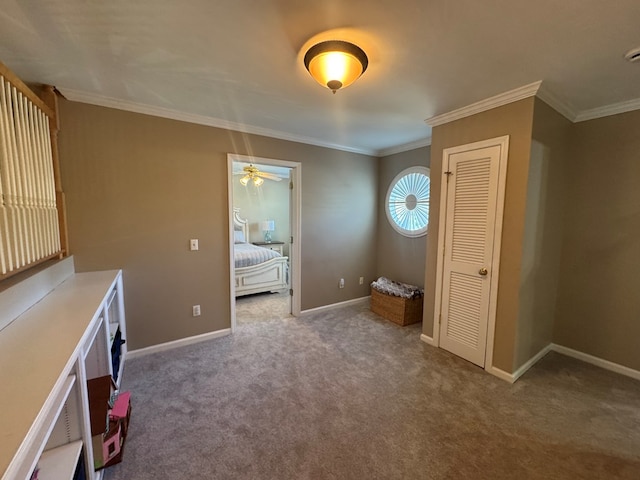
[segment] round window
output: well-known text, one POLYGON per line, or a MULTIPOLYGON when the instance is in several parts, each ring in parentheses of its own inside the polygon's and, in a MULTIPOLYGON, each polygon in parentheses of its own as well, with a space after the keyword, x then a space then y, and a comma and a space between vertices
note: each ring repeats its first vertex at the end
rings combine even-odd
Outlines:
POLYGON ((399 173, 390 184, 387 194, 385 208, 388 220, 393 228, 399 233, 408 237, 418 237, 427 234, 429 216, 430 170, 425 167, 411 167, 399 173))

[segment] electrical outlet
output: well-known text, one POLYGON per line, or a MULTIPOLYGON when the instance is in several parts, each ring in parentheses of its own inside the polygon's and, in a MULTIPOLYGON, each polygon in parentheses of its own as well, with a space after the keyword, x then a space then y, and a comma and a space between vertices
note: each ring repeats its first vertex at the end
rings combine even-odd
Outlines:
POLYGON ((344 281, 344 278, 341 278, 339 282, 339 288, 343 289, 345 285, 344 281))
POLYGON ((198 251, 199 249, 199 244, 198 239, 191 239, 190 242, 190 250, 193 251, 198 251))
POLYGON ((192 308, 192 316, 195 317, 200 316, 201 314, 201 309, 200 305, 194 305, 192 308))
POLYGON ((362 285, 363 285, 364 281, 364 277, 360 276, 362 277, 359 277, 359 284, 362 285))

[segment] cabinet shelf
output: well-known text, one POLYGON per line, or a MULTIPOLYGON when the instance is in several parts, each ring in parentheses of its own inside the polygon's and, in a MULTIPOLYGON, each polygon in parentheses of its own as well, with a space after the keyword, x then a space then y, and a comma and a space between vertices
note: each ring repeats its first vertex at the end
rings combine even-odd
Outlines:
POLYGON ((83 441, 80 440, 58 447, 43 452, 38 462, 41 478, 48 480, 72 480, 73 478, 83 445, 83 441))
MULTIPOLYGON (((24 288, 15 294, 23 304, 31 301, 31 306, 5 326, 0 333, 0 364, 12 367, 0 370, 0 385, 10 394, 4 395, 0 418, 2 429, 2 447, 0 451, 0 477, 4 480, 23 480, 29 478, 38 464, 42 480, 73 479, 81 455, 87 480, 101 480, 102 473, 93 471, 93 453, 89 420, 89 409, 86 382, 91 377, 112 374, 112 360, 109 352, 111 323, 116 323, 122 335, 126 335, 122 288, 122 272, 116 270, 96 272, 74 273, 72 260, 61 260, 67 266, 67 278, 56 279, 44 295, 32 298, 24 288)), ((4 317, 7 305, 16 301, 12 296, 0 296, 0 317, 4 317)), ((50 276, 50 267, 37 274, 37 280, 45 282, 50 276)), ((120 371, 126 353, 123 347, 120 371)))

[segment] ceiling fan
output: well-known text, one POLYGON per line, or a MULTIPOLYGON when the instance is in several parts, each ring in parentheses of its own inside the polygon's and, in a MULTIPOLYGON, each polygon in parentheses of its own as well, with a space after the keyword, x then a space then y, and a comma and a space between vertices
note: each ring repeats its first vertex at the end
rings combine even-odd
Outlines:
POLYGON ((275 181, 281 181, 282 178, 274 174, 269 173, 261 171, 251 163, 250 165, 243 167, 242 171, 235 174, 245 174, 240 180, 240 185, 246 186, 251 180, 256 187, 260 186, 264 183, 264 179, 275 181))

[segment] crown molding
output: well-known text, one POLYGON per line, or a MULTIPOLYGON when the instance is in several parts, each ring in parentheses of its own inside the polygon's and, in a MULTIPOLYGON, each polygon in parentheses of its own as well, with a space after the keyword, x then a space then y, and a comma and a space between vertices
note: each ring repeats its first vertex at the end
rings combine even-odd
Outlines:
MULTIPOLYGON (((83 91, 56 86, 57 89, 67 100, 164 118, 245 133, 252 134, 359 154, 382 157, 431 145, 431 137, 388 148, 377 150, 351 147, 270 129, 248 125, 207 116, 181 112, 176 110, 107 97, 83 91)), ((486 99, 447 113, 428 118, 424 121, 432 127, 447 123, 533 96, 538 97, 573 123, 585 121, 633 111, 640 109, 640 98, 619 103, 578 112, 572 105, 553 92, 540 81, 510 91, 486 99)))
POLYGON ((463 118, 530 97, 535 96, 540 88, 542 81, 538 81, 494 96, 444 114, 431 117, 424 121, 432 127, 438 126, 447 123, 463 118))
POLYGON ((329 142, 325 142, 312 138, 269 129, 196 114, 186 113, 164 107, 154 106, 99 95, 83 91, 56 86, 57 90, 67 99, 71 101, 83 103, 164 118, 245 133, 258 135, 305 144, 339 150, 353 153, 376 156, 377 150, 371 149, 355 148, 329 142))
POLYGON ((571 104, 553 92, 543 83, 537 93, 536 96, 546 103, 555 110, 574 124, 578 115, 578 114, 571 104))
POLYGON ((640 109, 640 98, 632 100, 587 110, 582 111, 577 114, 574 122, 581 122, 628 112, 640 109))
POLYGON ((418 140, 400 145, 383 149, 377 151, 376 155, 379 157, 383 157, 412 150, 423 147, 430 146, 432 141, 431 137, 426 137, 428 138, 418 140))
MULTIPOLYGON (((575 123, 610 116, 631 111, 640 110, 640 98, 588 110, 578 111, 566 100, 554 92, 541 81, 538 81, 511 91, 500 94, 453 111, 426 119, 426 123, 433 127, 447 123, 516 101, 535 95, 574 124, 575 123)), ((377 153, 383 152, 387 152, 384 150, 377 153)), ((391 153, 383 153, 387 155, 391 153)))

